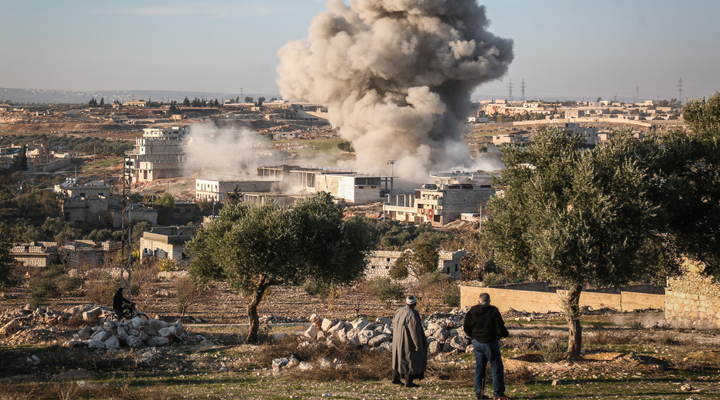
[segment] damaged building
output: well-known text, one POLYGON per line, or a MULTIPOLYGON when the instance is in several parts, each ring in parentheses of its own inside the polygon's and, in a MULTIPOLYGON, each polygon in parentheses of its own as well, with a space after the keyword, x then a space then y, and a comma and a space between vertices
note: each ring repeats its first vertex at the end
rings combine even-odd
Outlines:
POLYGON ((134 149, 126 155, 130 160, 130 169, 133 182, 143 182, 182 176, 185 159, 184 145, 183 141, 188 134, 186 127, 178 127, 162 128, 154 127, 143 129, 143 138, 137 138, 134 149))
POLYGON ((423 185, 412 193, 398 194, 390 197, 389 202, 382 206, 386 218, 398 221, 414 223, 415 224, 428 223, 434 226, 442 226, 461 217, 465 213, 476 213, 481 205, 485 205, 495 192, 490 183, 492 174, 484 172, 470 173, 458 171, 450 173, 434 175, 435 183, 423 185))
POLYGON ((188 258, 185 245, 189 241, 196 236, 196 228, 191 226, 172 226, 170 227, 156 227, 148 232, 144 232, 140 240, 140 249, 142 258, 149 258, 168 259, 176 261, 181 261, 188 258))
MULTIPOLYGON (((390 269, 395 265, 398 258, 406 252, 410 252, 412 255, 413 250, 399 251, 391 251, 380 250, 370 252, 365 272, 366 279, 383 278, 389 278, 390 269)), ((441 250, 437 252, 439 256, 437 271, 450 275, 453 279, 459 280, 461 277, 461 259, 467 255, 467 250, 462 249, 454 252, 441 250)), ((417 277, 411 275, 403 281, 412 282, 417 281, 417 277)))

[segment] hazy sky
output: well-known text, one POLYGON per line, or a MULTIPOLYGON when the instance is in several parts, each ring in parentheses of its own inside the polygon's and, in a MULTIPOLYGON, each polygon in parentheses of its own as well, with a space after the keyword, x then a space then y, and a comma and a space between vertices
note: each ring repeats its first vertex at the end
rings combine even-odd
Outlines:
MULTIPOLYGON (((322 0, 219 0, 206 2, 178 0, 133 1, 43 0, 0 0, 0 87, 81 90, 176 90, 237 93, 242 86, 245 93, 277 93, 275 68, 279 62, 276 52, 286 41, 304 39, 312 17, 325 8, 322 0)), ((504 80, 487 84, 476 91, 476 97, 506 96, 509 78, 514 84, 514 98, 520 99, 520 81, 526 81, 526 98, 558 99, 576 97, 632 100, 637 86, 641 100, 678 97, 677 84, 681 77, 684 83, 683 97, 707 96, 720 88, 720 0, 482 0, 492 21, 489 31, 515 41, 515 60, 504 80)))

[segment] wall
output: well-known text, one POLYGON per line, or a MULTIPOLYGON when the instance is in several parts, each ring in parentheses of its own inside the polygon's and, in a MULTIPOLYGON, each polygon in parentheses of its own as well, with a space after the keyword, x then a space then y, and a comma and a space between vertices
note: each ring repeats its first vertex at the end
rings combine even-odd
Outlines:
MULTIPOLYGON (((531 312, 549 311, 562 312, 563 310, 559 300, 559 295, 563 295, 567 291, 559 290, 555 293, 549 292, 533 292, 529 294, 527 290, 517 290, 481 287, 461 286, 461 307, 471 306, 477 304, 479 294, 484 292, 490 295, 492 304, 496 306, 503 313, 511 308, 531 312)), ((611 294, 585 291, 581 293, 580 302, 580 307, 589 306, 593 309, 609 308, 619 311, 631 311, 651 308, 664 309, 665 296, 659 295, 625 292, 618 294, 611 294)))
POLYGON ((668 279, 668 287, 666 291, 665 318, 668 322, 676 326, 686 326, 720 328, 720 284, 712 277, 703 276, 697 269, 689 269, 682 276, 668 279))
MULTIPOLYGON (((365 271, 365 277, 368 279, 389 277, 389 271, 403 252, 399 251, 388 251, 380 250, 370 252, 367 261, 367 265, 365 271)), ((468 253, 464 250, 453 252, 439 250, 438 253, 439 257, 437 270, 450 275, 455 279, 460 279, 460 264, 462 259, 468 253)), ((415 282, 417 280, 413 275, 401 281, 403 283, 415 282)))

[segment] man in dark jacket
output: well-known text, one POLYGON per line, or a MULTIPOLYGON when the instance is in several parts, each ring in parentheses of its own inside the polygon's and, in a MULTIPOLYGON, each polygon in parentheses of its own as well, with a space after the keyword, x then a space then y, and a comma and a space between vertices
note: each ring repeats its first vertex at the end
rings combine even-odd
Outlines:
POLYGON ((405 380, 405 387, 412 388, 420 386, 412 381, 416 379, 420 380, 424 379, 424 374, 427 364, 427 340, 424 331, 419 313, 415 310, 417 299, 413 296, 406 297, 406 307, 402 307, 397 310, 393 319, 393 324, 392 361, 393 366, 392 379, 392 384, 402 384, 400 377, 403 376, 405 380))
POLYGON ((118 321, 122 320, 124 304, 133 304, 123 296, 123 289, 121 286, 116 292, 113 299, 113 308, 118 316, 118 321))
POLYGON ((490 362, 492 374, 494 393, 493 399, 508 399, 505 395, 504 370, 498 340, 509 335, 499 311, 496 307, 490 305, 490 295, 482 292, 479 297, 479 302, 469 310, 465 318, 463 330, 472 339, 476 361, 474 384, 476 399, 484 399, 489 398, 484 395, 484 387, 486 371, 486 362, 490 362))

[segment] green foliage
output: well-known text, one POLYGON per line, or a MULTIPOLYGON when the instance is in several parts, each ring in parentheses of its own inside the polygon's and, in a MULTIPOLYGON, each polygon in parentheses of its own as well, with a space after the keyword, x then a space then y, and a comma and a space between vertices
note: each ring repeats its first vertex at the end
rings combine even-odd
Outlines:
POLYGON ((226 280, 231 288, 253 297, 248 309, 254 327, 248 340, 252 342, 257 340, 257 306, 270 286, 285 284, 298 285, 310 278, 330 284, 338 284, 351 281, 361 276, 364 270, 366 253, 372 244, 365 221, 358 219, 343 220, 343 205, 335 204, 330 193, 322 192, 298 202, 293 208, 286 208, 274 202, 266 202, 262 204, 248 204, 243 202, 225 205, 217 219, 200 227, 197 235, 187 246, 193 258, 191 263, 190 274, 198 282, 203 283, 212 280, 226 280))
POLYGON ((96 242, 100 242, 107 241, 112 239, 112 231, 108 229, 94 229, 90 234, 85 237, 86 240, 91 240, 96 242))
POLYGON ((12 244, 8 239, 9 237, 6 226, 4 224, 0 226, 0 288, 13 286, 19 283, 21 279, 19 275, 18 269, 13 258, 10 256, 10 252, 12 244))
POLYGON ((503 273, 495 272, 489 272, 483 275, 483 282, 484 286, 496 286, 503 285, 509 282, 508 278, 503 273))
POLYGON ((410 253, 404 252, 396 261, 393 265, 389 271, 389 276, 393 279, 398 280, 402 280, 408 277, 409 273, 409 269, 412 261, 410 253))
POLYGON ((164 258, 166 259, 160 259, 157 264, 158 267, 160 271, 177 271, 179 270, 179 266, 177 262, 171 259, 164 258))
POLYGON ((154 201, 153 206, 158 212, 158 224, 167 224, 172 216, 175 206, 175 201, 172 195, 166 192, 158 199, 154 201))
POLYGON ((368 289, 369 293, 382 301, 399 300, 404 297, 404 290, 402 286, 388 278, 376 278, 368 281, 368 289))
POLYGON ((41 276, 30 280, 28 286, 30 294, 29 299, 31 306, 36 307, 48 297, 56 297, 74 290, 80 287, 83 283, 83 279, 79 277, 72 277, 68 275, 62 265, 51 265, 45 270, 41 276))
POLYGON ((355 152, 355 150, 351 142, 347 141, 343 141, 339 143, 338 143, 337 147, 341 150, 343 151, 350 152, 355 152))
POLYGON ((440 244, 448 239, 448 235, 436 231, 428 224, 421 224, 417 226, 413 224, 390 220, 382 220, 372 219, 362 216, 352 216, 350 220, 363 220, 369 228, 371 233, 375 248, 385 250, 403 250, 411 248, 418 242, 428 242, 438 247, 440 244))
POLYGON ((432 272, 437 271, 439 256, 435 246, 428 242, 420 242, 415 245, 414 252, 412 259, 412 264, 416 272, 416 276, 421 277, 432 272))
POLYGON ((144 232, 147 232, 151 230, 151 226, 149 222, 142 221, 137 223, 132 227, 132 233, 131 237, 134 242, 138 242, 143 235, 144 232))
POLYGON ((103 275, 101 280, 93 282, 88 285, 86 296, 89 299, 94 303, 99 305, 112 306, 113 297, 119 286, 119 282, 114 279, 109 273, 103 275))
POLYGON ((323 303, 329 297, 333 296, 337 291, 337 287, 321 280, 309 279, 304 283, 303 288, 306 293, 312 297, 320 299, 323 303))
POLYGON ((190 306, 199 304, 207 299, 210 293, 207 288, 200 287, 196 284, 193 281, 190 277, 186 276, 179 279, 177 283, 177 300, 176 298, 177 311, 184 315, 190 306))
POLYGON ((450 285, 448 289, 445 292, 443 299, 444 303, 448 306, 453 307, 459 307, 461 298, 460 297, 460 289, 459 285, 450 285))
POLYGON ((236 185, 232 191, 227 193, 228 202, 232 204, 239 203, 242 199, 242 194, 240 190, 238 185, 236 185))
POLYGON ((494 218, 483 225, 485 235, 498 263, 536 279, 553 281, 569 286, 591 283, 602 286, 624 284, 644 273, 648 267, 641 256, 652 233, 652 219, 657 209, 648 196, 649 182, 645 179, 646 169, 636 160, 640 145, 627 133, 617 133, 610 143, 600 145, 593 151, 581 150, 579 137, 568 138, 560 131, 548 130, 538 133, 533 144, 524 148, 514 147, 503 147, 504 162, 508 166, 498 183, 505 188, 505 196, 495 196, 488 204, 494 218))
MULTIPOLYGON (((95 138, 88 136, 81 137, 68 135, 52 135, 50 138, 50 146, 64 146, 76 152, 84 154, 95 154, 105 156, 124 156, 126 151, 131 150, 134 145, 134 141, 122 140, 109 140, 102 138, 95 138)), ((44 138, 45 134, 26 134, 7 136, 0 138, 0 145, 14 143, 27 144, 40 143, 44 138)))

